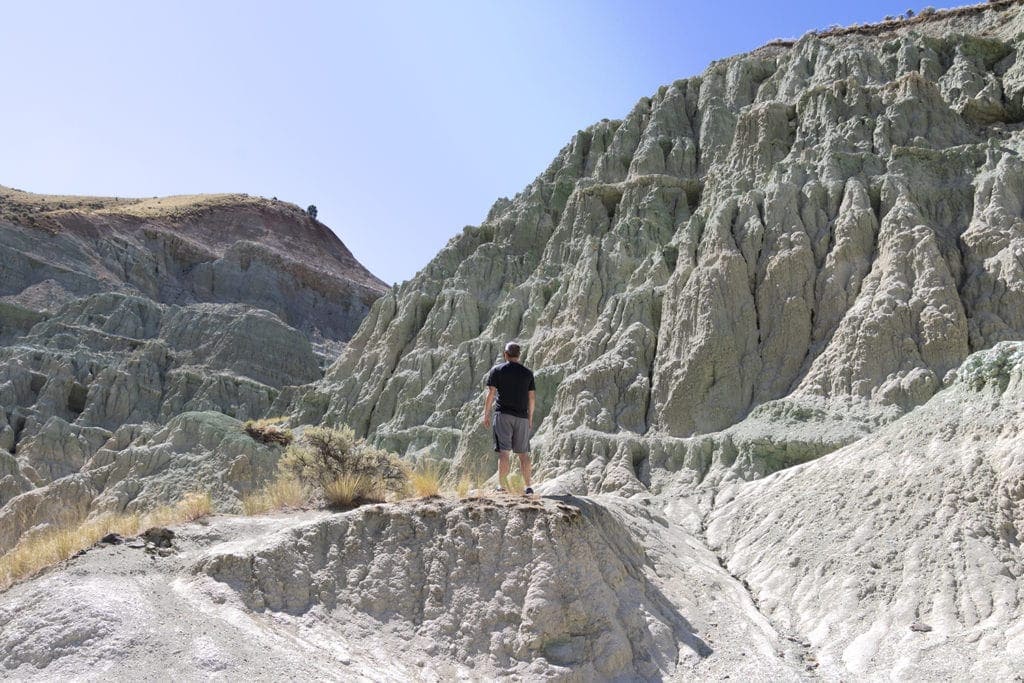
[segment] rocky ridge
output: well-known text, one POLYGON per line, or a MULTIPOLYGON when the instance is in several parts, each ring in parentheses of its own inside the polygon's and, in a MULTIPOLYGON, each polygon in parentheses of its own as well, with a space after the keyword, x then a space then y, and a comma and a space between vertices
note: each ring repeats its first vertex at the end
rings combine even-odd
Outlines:
POLYGON ((793 644, 779 639, 709 552, 699 549, 678 528, 670 530, 641 505, 612 497, 600 501, 569 496, 559 499, 469 498, 458 502, 438 500, 371 506, 340 514, 308 513, 290 517, 216 518, 206 526, 193 525, 177 530, 172 554, 152 559, 126 546, 100 546, 71 561, 66 569, 9 590, 0 606, 0 667, 16 678, 91 676, 101 667, 107 676, 146 677, 172 659, 179 674, 198 677, 218 672, 265 677, 287 665, 289 677, 364 680, 487 678, 508 675, 580 681, 736 674, 793 681, 804 665, 793 644), (70 641, 89 641, 89 648, 45 645, 63 632, 70 641), (53 600, 73 595, 77 610, 52 609, 53 600), (681 614, 697 604, 705 605, 704 613, 681 614), (649 539, 648 550, 635 541, 642 533, 649 539), (111 600, 111 582, 121 586, 111 600))

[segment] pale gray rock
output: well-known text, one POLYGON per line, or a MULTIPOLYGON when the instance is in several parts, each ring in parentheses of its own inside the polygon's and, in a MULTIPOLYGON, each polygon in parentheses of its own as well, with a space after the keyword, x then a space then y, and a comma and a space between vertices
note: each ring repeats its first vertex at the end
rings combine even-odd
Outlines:
POLYGON ((35 326, 13 346, 0 349, 0 395, 2 399, 1 445, 14 449, 28 477, 40 485, 79 470, 119 426, 149 422, 164 423, 187 411, 217 411, 242 419, 263 417, 285 384, 307 382, 320 377, 319 361, 305 337, 268 312, 240 305, 198 304, 183 307, 162 305, 141 297, 105 293, 75 300, 35 326))
MULTIPOLYGON (((7 453, 0 450, 0 494, 7 495, 0 510, 0 553, 10 550, 25 534, 62 526, 75 525, 88 518, 107 513, 141 513, 165 505, 173 505, 190 492, 209 492, 216 509, 223 512, 240 512, 242 498, 275 477, 282 448, 259 443, 244 432, 242 423, 220 412, 187 412, 174 417, 162 427, 152 424, 123 426, 112 434, 98 429, 54 442, 79 457, 90 450, 80 445, 89 436, 107 435, 74 472, 46 481, 41 477, 30 485, 25 476, 45 470, 41 464, 34 468, 18 467, 7 453)), ((74 428, 53 418, 54 428, 74 434, 74 428)), ((70 457, 54 457, 61 466, 68 465, 70 457)), ((61 433, 46 431, 46 438, 56 438, 61 433)))
POLYGON ((1018 539, 1024 528, 1020 500, 1024 496, 1020 406, 1024 396, 1024 344, 1005 342, 968 358, 953 383, 924 406, 850 446, 815 461, 754 482, 723 488, 709 517, 707 536, 731 573, 748 582, 760 608, 777 628, 811 644, 825 677, 862 677, 1010 679, 1024 667, 1023 606, 1020 578, 1024 565, 1018 539), (919 621, 932 628, 914 628, 919 621))
POLYGON ((537 377, 539 398, 534 444, 542 476, 560 476, 575 468, 632 461, 637 465, 584 477, 591 493, 622 484, 630 491, 650 478, 635 469, 661 464, 693 488, 737 477, 752 478, 833 451, 930 400, 970 353, 1022 335, 1020 258, 1022 117, 1018 52, 1022 25, 1016 6, 1006 4, 848 32, 814 35, 713 63, 702 75, 673 83, 642 99, 622 121, 603 121, 577 134, 544 173, 514 198, 498 200, 483 223, 456 236, 417 276, 381 298, 323 381, 289 396, 297 420, 348 423, 378 443, 407 454, 452 453, 455 474, 494 467, 480 419, 482 378, 509 339, 519 340, 537 377))

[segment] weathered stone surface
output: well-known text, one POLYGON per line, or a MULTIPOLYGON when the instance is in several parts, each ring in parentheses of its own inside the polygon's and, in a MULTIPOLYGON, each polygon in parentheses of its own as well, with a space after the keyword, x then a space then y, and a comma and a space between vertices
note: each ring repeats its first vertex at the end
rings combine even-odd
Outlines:
MULTIPOLYGON (((483 224, 455 237, 422 272, 381 299, 323 382, 294 398, 293 409, 300 418, 347 422, 380 443, 404 452, 439 451, 455 459, 456 472, 491 466, 479 415, 482 378, 508 339, 519 339, 537 376, 539 396, 535 445, 545 476, 566 473, 600 458, 696 469, 680 475, 693 485, 735 476, 750 478, 832 451, 929 400, 971 352, 1023 335, 1020 267, 1024 133, 1020 130, 1019 83, 1020 18, 1016 8, 1001 6, 852 34, 807 35, 791 46, 776 45, 712 64, 704 74, 666 86, 639 102, 623 121, 605 121, 577 134, 546 171, 514 199, 497 201, 483 224)), ((605 489, 599 476, 585 478, 590 491, 605 489)))
POLYGON ((330 230, 293 205, 244 195, 209 195, 130 200, 96 197, 59 197, 36 195, 0 187, 0 247, 6 256, 0 270, 0 298, 35 311, 52 311, 71 299, 106 291, 123 291, 167 304, 216 303, 245 303, 271 312, 312 339, 348 340, 372 303, 387 287, 364 268, 330 230))
MULTIPOLYGON (((123 427, 112 435, 72 473, 53 480, 32 482, 40 488, 29 488, 23 476, 26 468, 11 467, 10 456, 0 450, 0 493, 11 492, 0 511, 0 553, 6 552, 26 533, 52 526, 73 525, 89 517, 109 512, 141 512, 180 501, 188 492, 209 492, 216 509, 225 512, 241 511, 241 498, 277 475, 276 463, 283 449, 258 443, 245 433, 241 422, 219 412, 186 412, 175 417, 162 427, 123 427)), ((66 440, 76 449, 83 437, 66 440)))
POLYGON ((420 643, 430 642, 454 664, 477 662, 510 674, 573 675, 580 679, 628 677, 650 678, 675 667, 681 644, 693 660, 709 654, 707 645, 694 636, 682 616, 672 612, 643 570, 643 552, 608 512, 580 501, 588 510, 569 504, 496 502, 484 499, 461 504, 425 503, 410 511, 406 506, 373 507, 292 529, 265 546, 240 553, 218 553, 201 562, 198 569, 238 591, 247 608, 300 615, 316 607, 334 622, 389 621, 420 643), (395 592, 395 581, 411 588, 395 592))
MULTIPOLYGON (((238 195, 218 195, 141 200, 35 195, 0 187, 0 402, 0 507, 25 490, 80 473, 110 438, 123 450, 131 440, 188 411, 217 411, 243 420, 264 416, 284 387, 318 380, 326 357, 346 341, 382 287, 327 228, 290 204, 238 195)), ((88 475, 68 490, 81 499, 67 502, 74 519, 92 497, 88 475)), ((194 475, 218 480, 235 475, 195 463, 194 475)), ((31 526, 65 519, 41 513, 29 515, 31 526)), ((59 513, 59 499, 32 509, 59 513)), ((171 489, 184 492, 187 473, 171 489)), ((214 457, 215 466, 234 467, 214 457)), ((261 477, 262 470, 237 476, 261 477)), ((124 494, 133 501, 139 491, 124 494)), ((131 477, 149 476, 132 470, 131 477)))
POLYGON ((432 499, 360 508, 349 512, 247 518, 219 517, 174 529, 174 554, 149 558, 132 548, 99 546, 72 561, 70 569, 15 587, 0 597, 0 665, 15 678, 75 678, 99 666, 118 678, 159 678, 149 647, 151 639, 174 651, 179 674, 198 677, 209 662, 189 655, 205 637, 218 642, 216 666, 235 675, 261 677, 287 660, 295 668, 283 677, 383 680, 524 677, 575 681, 629 679, 703 679, 741 676, 746 679, 795 680, 802 666, 798 647, 773 633, 744 590, 693 537, 639 502, 613 497, 526 500, 504 496, 456 501, 432 499), (82 634, 87 647, 69 647, 54 640, 68 631, 82 634), (111 620, 104 604, 124 609, 124 594, 134 603, 121 620, 111 620), (59 607, 78 594, 76 616, 59 607))
MULTIPOLYGON (((523 341, 539 384, 539 499, 422 500, 368 507, 341 514, 211 519, 208 527, 175 528, 174 553, 146 555, 126 547, 101 547, 0 597, 0 663, 16 678, 156 677, 151 643, 172 644, 181 676, 444 679, 514 677, 742 680, 1012 679, 1024 666, 1021 630, 1021 402, 1024 398, 1020 256, 1024 72, 1017 58, 1024 29, 1019 3, 999 2, 929 18, 813 35, 720 62, 641 101, 623 122, 605 121, 577 135, 544 174, 513 200, 498 200, 484 223, 457 236, 417 277, 381 299, 325 379, 305 387, 286 386, 293 368, 267 348, 232 355, 233 342, 194 332, 187 320, 219 330, 223 312, 193 304, 76 302, 74 268, 28 287, 0 308, 1 336, 17 341, 0 378, 0 446, 0 495, 14 496, 0 511, 0 552, 28 534, 106 511, 139 510, 176 499, 200 482, 225 510, 272 472, 277 452, 242 436, 239 423, 220 413, 188 413, 157 424, 198 403, 238 415, 256 404, 292 409, 296 421, 347 421, 387 448, 452 457, 455 473, 494 471, 488 436, 480 424, 480 381, 509 337, 523 341), (51 309, 33 304, 46 294, 62 301, 51 309), (78 467, 41 488, 27 488, 78 467)), ((256 315, 236 330, 272 347, 276 328, 256 315)), ((197 264, 193 287, 218 282, 197 264)), ((223 257, 241 268, 246 244, 223 257)))
POLYGON ((108 292, 72 301, 21 338, 16 345, 0 349, 0 392, 6 429, 0 428, 0 436, 15 450, 28 478, 40 485, 79 470, 120 425, 150 422, 163 423, 185 411, 214 410, 243 419, 263 416, 284 384, 307 382, 320 377, 319 363, 306 337, 268 312, 240 305, 198 304, 183 307, 162 305, 144 298, 108 292))
POLYGON ((1006 342, 971 356, 961 368, 954 383, 922 407, 855 444, 810 463, 758 481, 724 488, 709 519, 708 540, 725 559, 729 572, 748 582, 762 612, 781 630, 810 643, 825 675, 922 679, 947 676, 955 670, 972 679, 1011 678, 1024 667, 1024 644, 1019 633, 1024 614, 1020 579, 1024 563, 1018 539, 1024 531, 1020 502, 1024 495, 1020 404, 1024 398, 1024 344, 1006 342), (913 628, 919 620, 932 628, 913 628))

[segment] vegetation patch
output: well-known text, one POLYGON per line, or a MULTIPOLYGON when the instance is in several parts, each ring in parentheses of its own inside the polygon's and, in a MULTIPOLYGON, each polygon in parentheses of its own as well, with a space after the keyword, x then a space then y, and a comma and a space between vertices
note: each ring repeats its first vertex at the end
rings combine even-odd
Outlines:
POLYGON ((316 427, 309 429, 287 449, 279 464, 282 475, 294 479, 307 487, 327 504, 334 506, 348 506, 365 502, 381 502, 390 494, 401 498, 408 486, 408 469, 396 455, 373 446, 364 439, 356 437, 354 431, 348 427, 334 428, 316 427))
POLYGON ((441 489, 442 469, 440 463, 435 460, 425 460, 416 467, 408 470, 407 475, 409 483, 409 490, 412 495, 418 497, 439 496, 441 489))
POLYGON ((244 425, 245 432, 254 439, 262 443, 288 447, 294 440, 292 431, 282 425, 287 421, 287 417, 275 417, 256 420, 248 420, 244 425))
POLYGON ((268 512, 304 508, 309 504, 310 494, 307 488, 293 476, 282 475, 257 491, 244 497, 242 503, 244 514, 251 516, 268 512))
POLYGON ((174 525, 196 520, 213 512, 212 500, 207 492, 193 492, 185 495, 176 505, 161 507, 143 514, 135 513, 105 514, 71 525, 48 529, 24 539, 7 553, 0 557, 0 591, 5 590, 14 584, 30 578, 46 568, 57 564, 91 547, 109 534, 117 534, 124 537, 133 537, 152 527, 174 525))

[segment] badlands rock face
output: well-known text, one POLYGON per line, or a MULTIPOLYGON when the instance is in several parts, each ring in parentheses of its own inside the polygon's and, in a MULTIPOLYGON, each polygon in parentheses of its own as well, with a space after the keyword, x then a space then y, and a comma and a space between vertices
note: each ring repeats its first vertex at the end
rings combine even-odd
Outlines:
MULTIPOLYGON (((323 382, 298 403, 299 414, 347 423, 402 453, 429 450, 455 455, 458 469, 470 470, 486 459, 488 439, 479 421, 481 380, 507 340, 518 339, 537 374, 540 424, 534 441, 547 476, 602 462, 608 471, 586 478, 587 491, 602 490, 605 474, 634 469, 642 485, 655 465, 678 471, 692 485, 731 477, 752 478, 826 454, 924 403, 948 382, 969 353, 1024 335, 1024 192, 1024 130, 1024 61, 1018 58, 1024 19, 1015 3, 994 3, 991 7, 835 35, 814 35, 714 63, 702 75, 675 82, 639 102, 623 121, 605 121, 578 133, 543 174, 512 200, 498 200, 484 223, 457 236, 422 272, 383 297, 323 382)), ((617 474, 606 488, 624 485, 617 474)))
POLYGON ((293 423, 340 422, 409 457, 430 453, 452 463, 452 476, 494 471, 488 436, 479 424, 483 377, 508 339, 519 339, 537 376, 539 499, 492 496, 395 502, 350 510, 247 518, 224 516, 181 528, 172 552, 154 558, 126 546, 101 546, 0 596, 0 667, 16 678, 160 677, 171 663, 182 676, 361 679, 748 680, 1010 680, 1024 671, 1024 512, 1024 271, 1024 10, 1006 0, 899 22, 806 36, 712 64, 704 74, 663 87, 620 121, 606 121, 578 133, 547 170, 515 199, 497 201, 483 225, 465 229, 416 277, 379 298, 335 364, 319 379, 320 299, 310 293, 312 323, 301 323, 194 293, 207 276, 172 270, 185 299, 112 286, 87 291, 55 310, 32 304, 42 292, 64 292, 77 270, 14 296, 4 310, 6 393, 0 457, 0 552, 47 524, 107 511, 144 509, 204 481, 223 511, 237 511, 239 495, 270 475, 280 452, 242 436, 237 418, 290 407, 293 423), (189 319, 206 320, 219 335, 195 335, 189 319))
POLYGON ((7 550, 23 531, 39 524, 74 520, 92 512, 135 509, 174 500, 203 481, 229 510, 238 506, 238 497, 273 472, 277 456, 247 439, 227 449, 222 442, 240 430, 238 420, 263 417, 285 387, 320 379, 323 366, 347 340, 385 287, 364 269, 330 231, 290 204, 243 196, 219 195, 142 200, 34 195, 0 188, 0 413, 0 552, 7 550))

